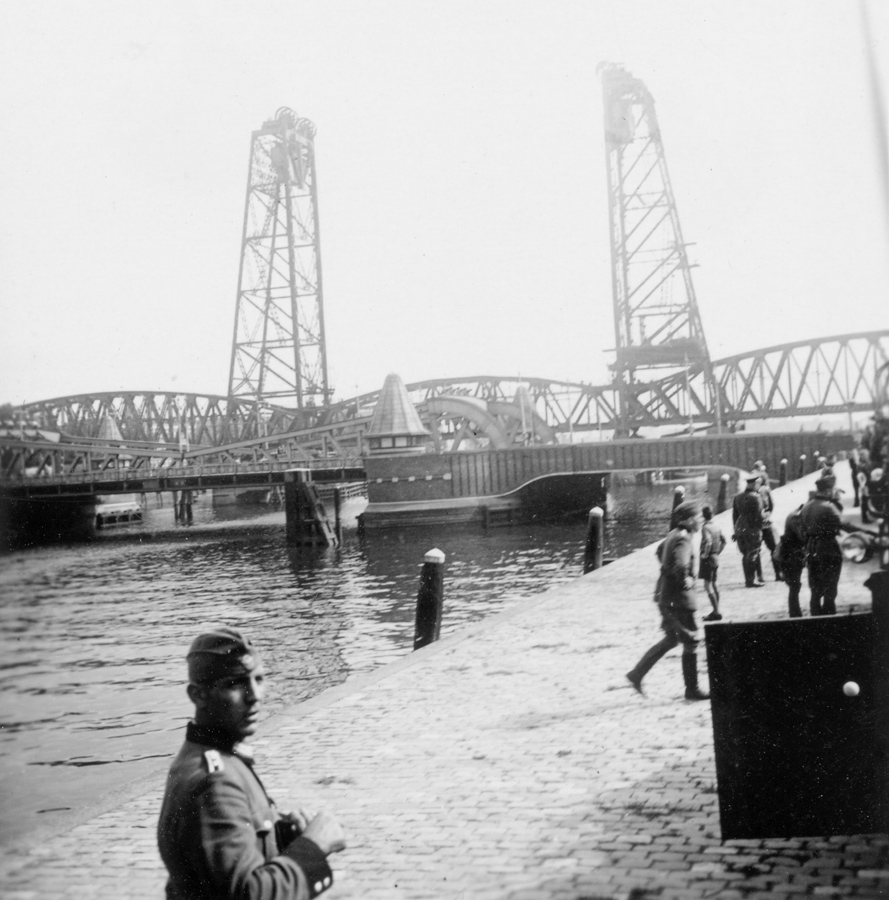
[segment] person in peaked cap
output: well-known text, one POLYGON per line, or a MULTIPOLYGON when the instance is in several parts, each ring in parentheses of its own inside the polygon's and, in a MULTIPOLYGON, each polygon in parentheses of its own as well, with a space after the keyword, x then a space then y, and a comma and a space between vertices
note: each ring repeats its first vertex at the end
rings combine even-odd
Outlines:
POLYGON ((806 542, 808 580, 810 591, 810 612, 812 616, 836 614, 836 600, 843 559, 842 553, 837 540, 840 531, 850 532, 865 531, 842 519, 839 510, 842 506, 835 493, 836 477, 832 474, 822 476, 815 481, 816 491, 800 510, 800 527, 806 542))
POLYGON ((710 695, 699 689, 697 665, 698 626, 695 620, 696 603, 694 589, 694 574, 695 564, 691 536, 699 527, 700 515, 697 503, 690 500, 679 503, 673 511, 673 517, 677 524, 658 547, 657 552, 661 565, 655 594, 662 620, 661 627, 665 636, 647 651, 632 670, 626 674, 626 678, 637 692, 642 693, 642 680, 655 663, 679 643, 683 644, 682 666, 686 700, 708 700, 710 695))
POLYGON ((255 733, 265 688, 265 673, 261 658, 250 640, 234 628, 218 627, 195 638, 187 654, 188 695, 195 708, 194 718, 187 726, 185 740, 170 769, 158 825, 158 846, 169 875, 166 891, 167 900, 266 900, 309 900, 327 889, 334 881, 327 857, 346 847, 342 828, 331 814, 323 811, 310 818, 302 811, 280 815, 253 768, 252 750, 243 742, 255 733))
MULTIPOLYGON (((771 559, 776 581, 783 581, 784 579, 780 564, 775 555, 777 547, 777 542, 773 525, 771 521, 771 516, 774 510, 774 501, 772 497, 767 470, 761 465, 756 471, 759 476, 757 484, 757 490, 762 501, 762 541, 768 552, 771 559)), ((757 562, 756 575, 757 580, 764 583, 762 567, 762 553, 761 548, 757 562)))
POLYGON ((760 548, 763 538, 764 514, 762 499, 758 491, 759 473, 753 472, 745 476, 746 488, 733 498, 732 513, 734 532, 733 537, 742 556, 742 565, 746 588, 762 586, 763 581, 756 578, 760 563, 760 548))

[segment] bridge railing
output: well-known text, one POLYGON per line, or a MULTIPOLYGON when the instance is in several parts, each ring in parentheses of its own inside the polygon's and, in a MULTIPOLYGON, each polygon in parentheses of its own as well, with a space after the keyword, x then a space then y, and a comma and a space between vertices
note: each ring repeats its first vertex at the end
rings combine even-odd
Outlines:
POLYGON ((49 472, 8 474, 0 479, 1 486, 92 484, 113 481, 133 484, 135 490, 144 490, 136 485, 170 479, 174 480, 218 476, 235 476, 266 475, 299 469, 329 472, 362 469, 365 463, 359 458, 323 458, 303 461, 277 460, 239 462, 209 463, 201 461, 161 466, 137 466, 116 465, 104 468, 73 472, 49 472))

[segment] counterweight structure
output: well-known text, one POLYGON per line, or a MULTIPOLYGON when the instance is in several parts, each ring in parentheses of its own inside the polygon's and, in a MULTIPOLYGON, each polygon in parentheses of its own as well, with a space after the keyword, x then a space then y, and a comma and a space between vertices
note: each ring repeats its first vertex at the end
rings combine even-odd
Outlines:
POLYGON ((709 392, 713 390, 710 361, 694 291, 689 263, 667 167, 653 98, 643 83, 618 65, 604 64, 599 71, 602 80, 609 202, 616 351, 614 382, 619 394, 620 435, 634 434, 644 413, 645 403, 640 399, 645 383, 684 370, 691 376, 703 372, 709 392))
POLYGON ((285 107, 252 135, 228 396, 250 398, 297 408, 326 406, 330 401, 324 327, 323 300, 313 123, 285 107))

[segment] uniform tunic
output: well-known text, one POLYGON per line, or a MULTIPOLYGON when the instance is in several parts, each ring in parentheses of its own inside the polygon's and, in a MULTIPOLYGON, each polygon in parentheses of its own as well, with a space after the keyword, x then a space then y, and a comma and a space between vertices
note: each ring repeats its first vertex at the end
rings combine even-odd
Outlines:
POLYGON ((734 529, 740 547, 742 536, 749 537, 751 542, 755 542, 757 549, 761 540, 761 535, 765 518, 762 498, 756 489, 748 489, 734 496, 733 503, 733 521, 734 529))
POLYGON ((749 587, 753 584, 759 559, 764 523, 762 499, 757 490, 751 487, 735 496, 732 504, 734 533, 742 559, 745 581, 749 587))
POLYGON ((238 755, 229 737, 217 729, 188 724, 185 741, 170 770, 158 828, 158 848, 170 875, 166 891, 169 900, 310 900, 332 884, 333 877, 323 852, 313 841, 299 836, 280 848, 275 828, 280 817, 253 768, 251 761, 238 755))
POLYGON ((658 552, 661 562, 661 572, 658 584, 657 597, 662 619, 661 626, 666 636, 664 640, 668 649, 681 642, 687 652, 692 652, 698 643, 698 631, 694 616, 697 606, 694 588, 695 566, 691 533, 684 527, 680 526, 671 531, 659 547, 658 552))
POLYGON ((810 608, 813 615, 836 614, 835 604, 843 558, 837 538, 841 530, 852 531, 857 529, 842 520, 830 492, 818 491, 803 507, 800 513, 801 527, 807 541, 807 559, 809 586, 811 591, 810 608))

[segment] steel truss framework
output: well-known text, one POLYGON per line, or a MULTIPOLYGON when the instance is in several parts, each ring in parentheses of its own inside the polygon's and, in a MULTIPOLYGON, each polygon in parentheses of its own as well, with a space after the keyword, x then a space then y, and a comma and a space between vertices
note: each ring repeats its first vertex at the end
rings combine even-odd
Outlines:
MULTIPOLYGON (((158 448, 192 457, 240 458, 261 452, 288 452, 295 457, 321 454, 351 457, 361 452, 361 440, 379 393, 369 393, 327 407, 296 411, 254 401, 218 396, 138 392, 64 397, 23 406, 18 412, 31 426, 77 439, 96 439, 108 418, 120 431, 122 444, 134 448, 158 448)), ((700 369, 637 387, 633 397, 636 416, 646 427, 687 432, 714 427, 719 419, 731 429, 749 422, 779 417, 818 416, 868 412, 875 409, 877 370, 889 360, 889 329, 797 342, 731 357, 713 363, 713 374, 719 386, 720 410, 705 403, 704 376, 700 369)), ((538 378, 473 376, 455 379, 435 379, 406 386, 426 421, 443 441, 470 434, 476 437, 498 429, 510 444, 568 441, 572 432, 599 432, 606 437, 620 429, 619 386, 596 386, 538 378)), ((0 439, 0 447, 21 446, 15 427, 0 439)))
POLYGON ((229 384, 230 395, 284 403, 301 408, 329 403, 330 393, 326 356, 314 138, 315 124, 284 107, 252 137, 229 384))
POLYGON ((713 380, 709 356, 691 275, 691 270, 667 166, 653 98, 643 82, 619 66, 607 64, 600 67, 603 95, 616 353, 614 381, 620 406, 620 433, 631 434, 644 424, 644 410, 638 405, 638 384, 661 380, 668 372, 683 373, 690 365, 702 374, 699 388, 708 398, 713 380))

